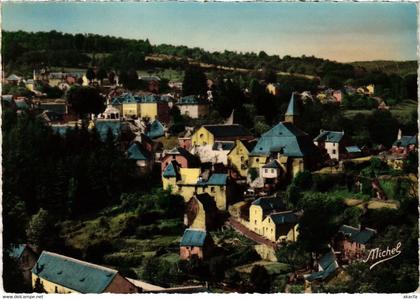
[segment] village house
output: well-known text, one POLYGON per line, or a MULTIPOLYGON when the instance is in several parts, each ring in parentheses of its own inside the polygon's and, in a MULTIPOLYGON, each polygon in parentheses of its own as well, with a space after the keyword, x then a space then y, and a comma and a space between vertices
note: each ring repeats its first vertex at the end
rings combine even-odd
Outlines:
POLYGON ((335 98, 336 102, 341 104, 342 100, 343 100, 344 94, 342 90, 334 90, 332 94, 333 97, 335 98))
POLYGON ((234 146, 229 152, 227 155, 228 163, 229 168, 237 172, 241 177, 246 178, 248 174, 249 164, 248 166, 249 160, 249 149, 250 143, 245 141, 236 140, 234 146))
POLYGON ((181 133, 178 137, 178 142, 179 146, 187 150, 191 150, 192 146, 192 140, 191 140, 194 128, 192 127, 186 127, 184 132, 181 133))
POLYGON ((138 79, 145 82, 147 90, 150 92, 157 93, 159 93, 160 81, 162 80, 157 76, 142 76, 138 79))
POLYGON ((194 119, 202 117, 208 114, 209 112, 209 103, 207 100, 194 96, 190 95, 192 96, 188 96, 180 98, 176 104, 177 105, 179 109, 181 114, 184 115, 188 116, 194 119))
POLYGON ((365 255, 366 246, 376 234, 376 230, 370 228, 358 226, 358 228, 346 225, 342 225, 339 230, 335 238, 334 244, 334 250, 338 253, 340 260, 344 263, 351 263, 355 261, 359 261, 365 255))
POLYGON ((214 173, 205 178, 202 175, 201 168, 180 168, 176 161, 172 161, 165 169, 162 175, 163 190, 170 190, 175 194, 180 194, 184 199, 186 203, 195 194, 207 193, 215 199, 216 205, 219 210, 226 210, 231 199, 233 186, 228 178, 228 175, 223 173, 214 173))
POLYGON ((261 168, 260 175, 263 179, 265 189, 268 190, 274 189, 280 181, 280 179, 282 175, 282 169, 280 164, 277 160, 273 159, 266 164, 261 168))
POLYGON ((163 136, 165 136, 167 129, 158 119, 156 119, 149 124, 148 123, 146 130, 146 134, 149 138, 154 139, 159 138, 163 136))
POLYGON ((208 231, 216 228, 217 226, 218 210, 215 203, 215 199, 207 193, 203 193, 201 194, 195 194, 185 205, 185 210, 184 223, 187 227, 195 229, 200 229, 208 231))
POLYGON ((314 144, 317 145, 321 152, 323 154, 330 159, 334 159, 338 161, 342 160, 345 155, 345 148, 348 144, 348 139, 342 130, 341 132, 335 131, 321 130, 320 133, 314 140, 314 144))
POLYGON ((184 233, 180 242, 180 260, 189 260, 194 254, 200 259, 205 258, 208 254, 213 244, 213 241, 209 233, 204 230, 194 229, 185 229, 184 233))
POLYGON ((235 142, 236 140, 247 141, 254 139, 253 135, 244 127, 238 124, 227 125, 219 124, 217 125, 204 125, 201 127, 193 134, 191 138, 193 146, 197 146, 214 145, 216 141, 226 141, 235 142))
POLYGON ((284 211, 286 207, 284 201, 280 198, 276 196, 263 197, 256 199, 258 200, 253 201, 249 208, 249 229, 261 235, 263 234, 263 220, 271 213, 284 211))
POLYGON ((279 95, 281 90, 280 85, 279 83, 270 83, 268 84, 267 84, 266 88, 267 92, 275 96, 279 95))
POLYGON ((366 86, 362 86, 356 89, 356 92, 360 94, 368 95, 370 96, 374 94, 375 88, 374 84, 370 84, 366 86))
POLYGON ((200 162, 198 158, 197 157, 193 155, 185 149, 181 147, 180 147, 167 151, 163 152, 163 157, 161 161, 161 171, 163 175, 163 173, 165 169, 171 162, 175 160, 178 163, 179 167, 186 168, 193 168, 198 167, 200 166, 200 162))
POLYGON ((235 143, 230 141, 217 141, 213 144, 209 144, 200 146, 196 146, 192 148, 191 153, 195 155, 199 158, 202 163, 210 163, 213 165, 223 165, 225 169, 228 164, 228 155, 235 145, 235 143))
POLYGON ((248 228, 263 237, 275 243, 288 242, 296 242, 298 235, 298 222, 301 214, 297 212, 286 210, 286 206, 283 200, 276 196, 271 196, 269 197, 262 197, 252 202, 252 203, 249 207, 249 217, 248 228))
POLYGON ((118 271, 72 258, 47 251, 43 251, 35 265, 32 269, 32 285, 34 289, 38 285, 42 286, 46 293, 53 293, 64 294, 71 293, 75 294, 124 293, 138 293, 138 288, 121 275, 118 271))
POLYGON ((279 123, 261 136, 249 155, 250 167, 256 169, 260 174, 263 172, 262 167, 268 163, 272 159, 276 159, 281 168, 279 170, 282 174, 282 178, 289 179, 293 177, 299 172, 306 170, 310 170, 315 168, 319 159, 319 151, 313 142, 309 135, 297 128, 295 124, 299 122, 299 113, 296 101, 293 95, 292 95, 285 117, 286 121, 279 123))
POLYGON ((393 144, 391 150, 389 151, 393 154, 398 155, 405 155, 411 152, 413 152, 417 150, 418 141, 417 138, 418 138, 417 134, 412 136, 406 135, 402 135, 402 131, 400 129, 398 132, 397 139, 393 144))
POLYGON ((304 275, 306 287, 310 287, 310 284, 316 282, 325 281, 331 278, 335 274, 339 267, 335 254, 331 248, 317 261, 318 271, 313 273, 304 275))
POLYGON ((6 78, 6 83, 9 84, 14 85, 18 85, 22 82, 23 78, 14 74, 12 74, 6 78))
POLYGON ((166 123, 169 121, 169 109, 168 102, 160 97, 161 96, 153 95, 135 96, 127 93, 122 95, 112 98, 111 105, 119 110, 122 117, 127 118, 147 118, 148 120, 153 121, 157 119, 166 123))
POLYGON ((37 262, 38 256, 35 250, 30 245, 26 244, 16 244, 18 245, 13 245, 9 251, 9 256, 14 259, 17 263, 25 281, 29 285, 31 285, 32 275, 31 271, 33 267, 37 262))
POLYGON ((293 242, 297 241, 298 233, 298 223, 300 216, 297 212, 289 211, 285 211, 283 212, 271 213, 263 220, 262 225, 262 236, 273 242, 279 243, 286 242, 293 242))
POLYGON ((153 154, 152 152, 147 150, 142 144, 137 142, 133 142, 129 147, 127 151, 127 155, 128 159, 133 160, 135 161, 138 168, 138 173, 140 174, 144 174, 149 173, 152 171, 154 163, 154 159, 153 154))

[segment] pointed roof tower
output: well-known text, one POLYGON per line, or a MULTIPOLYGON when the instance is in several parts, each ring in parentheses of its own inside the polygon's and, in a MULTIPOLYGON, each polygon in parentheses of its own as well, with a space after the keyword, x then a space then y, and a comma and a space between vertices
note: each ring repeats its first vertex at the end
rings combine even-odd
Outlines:
POLYGON ((293 92, 290 100, 289 103, 287 110, 285 114, 285 122, 289 122, 295 124, 297 123, 297 118, 298 118, 300 114, 299 112, 298 105, 297 101, 295 97, 295 92, 293 92))

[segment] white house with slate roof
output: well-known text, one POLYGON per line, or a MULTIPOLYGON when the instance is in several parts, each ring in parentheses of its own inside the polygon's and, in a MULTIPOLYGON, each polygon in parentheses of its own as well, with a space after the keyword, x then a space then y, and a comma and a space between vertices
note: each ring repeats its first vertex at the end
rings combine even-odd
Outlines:
POLYGON ((40 284, 47 293, 56 293, 63 294, 72 293, 87 294, 91 293, 95 294, 104 293, 138 293, 138 288, 115 270, 72 258, 43 250, 37 262, 32 269, 32 283, 33 287, 40 284))
POLYGON ((343 131, 339 132, 340 131, 333 131, 321 130, 319 135, 314 139, 314 142, 320 149, 322 151, 328 155, 330 159, 334 159, 338 161, 342 159, 346 153, 345 147, 346 145, 347 139, 343 131))

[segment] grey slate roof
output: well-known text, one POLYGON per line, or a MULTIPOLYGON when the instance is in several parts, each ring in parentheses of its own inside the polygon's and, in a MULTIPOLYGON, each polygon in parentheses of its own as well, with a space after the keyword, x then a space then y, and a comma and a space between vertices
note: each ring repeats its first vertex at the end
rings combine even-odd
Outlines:
POLYGON ((401 139, 395 141, 393 145, 394 146, 407 147, 410 145, 417 145, 417 135, 413 135, 415 136, 402 136, 401 139))
POLYGON ((352 241, 361 244, 365 244, 376 234, 375 230, 369 228, 361 229, 346 225, 342 225, 339 230, 339 232, 350 238, 352 241))
POLYGON ((342 139, 344 136, 344 132, 332 131, 323 131, 313 140, 319 142, 320 142, 339 143, 342 139))
POLYGON ((41 278, 81 293, 102 293, 112 281, 117 274, 116 270, 111 269, 61 255, 45 251, 43 251, 34 267, 33 267, 32 272, 41 278))
POLYGON ((347 146, 349 147, 345 147, 346 151, 349 153, 361 153, 361 149, 357 146, 347 146))
POLYGON ((261 206, 262 209, 266 211, 281 209, 285 209, 285 205, 282 199, 278 197, 272 196, 270 197, 261 197, 256 200, 252 202, 252 205, 256 205, 261 206))
POLYGON ((294 224, 298 222, 299 220, 299 216, 295 213, 292 211, 286 211, 284 212, 274 213, 269 215, 269 216, 273 221, 276 225, 287 224, 294 224))
POLYGON ((283 155, 291 157, 300 157, 316 155, 319 151, 308 134, 302 131, 292 124, 287 122, 280 122, 275 126, 261 136, 251 153, 251 155, 262 155, 267 156, 272 153, 283 152, 283 155))
POLYGON ((262 167, 263 168, 272 168, 276 169, 280 168, 280 166, 278 162, 276 161, 278 160, 273 160, 269 162, 262 167))
POLYGON ((320 280, 324 280, 331 276, 338 268, 338 264, 337 264, 335 255, 331 249, 327 253, 322 256, 318 263, 322 270, 311 274, 307 277, 305 278, 309 281, 320 280))
POLYGON ((183 236, 180 243, 180 246, 196 246, 201 247, 204 245, 207 233, 203 230, 193 229, 186 229, 184 232, 183 236))
POLYGON ((149 153, 141 144, 134 142, 128 149, 128 158, 134 160, 150 160, 151 158, 151 153, 149 153))

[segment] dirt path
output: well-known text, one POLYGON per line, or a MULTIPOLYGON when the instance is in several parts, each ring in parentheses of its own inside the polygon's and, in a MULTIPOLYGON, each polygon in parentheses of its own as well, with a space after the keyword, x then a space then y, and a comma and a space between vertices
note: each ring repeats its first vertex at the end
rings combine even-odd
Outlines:
POLYGON ((257 243, 265 245, 271 247, 275 249, 277 248, 277 245, 273 242, 265 238, 250 230, 245 226, 236 220, 231 216, 230 218, 229 216, 228 224, 234 229, 249 239, 250 239, 257 243))

